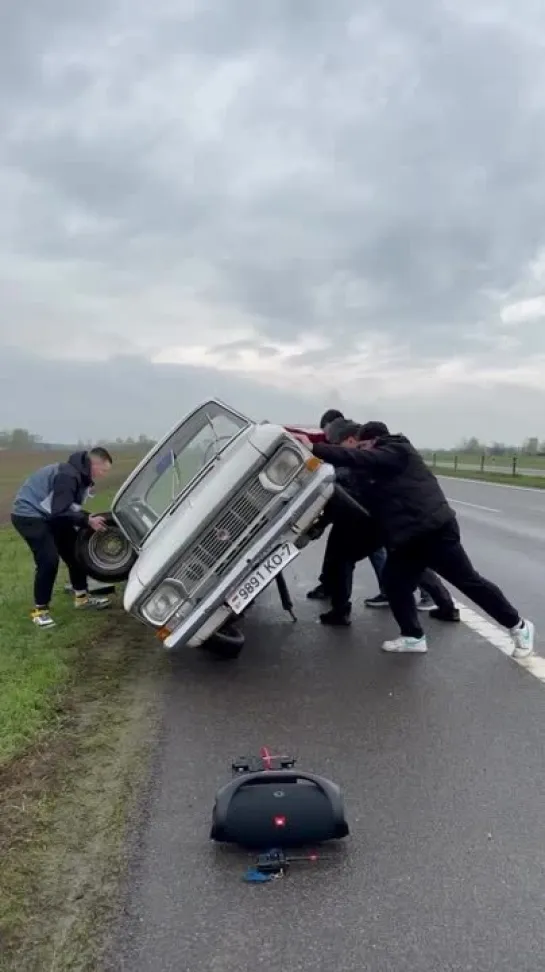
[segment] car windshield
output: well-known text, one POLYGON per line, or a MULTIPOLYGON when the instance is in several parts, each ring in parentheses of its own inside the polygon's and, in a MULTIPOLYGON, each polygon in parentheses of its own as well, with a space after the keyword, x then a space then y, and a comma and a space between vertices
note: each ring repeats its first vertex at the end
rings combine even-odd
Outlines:
POLYGON ((215 458, 250 422, 216 402, 210 402, 200 408, 181 424, 149 459, 118 497, 114 507, 115 514, 134 546, 140 546, 154 525, 158 522, 204 467, 210 464, 215 458))

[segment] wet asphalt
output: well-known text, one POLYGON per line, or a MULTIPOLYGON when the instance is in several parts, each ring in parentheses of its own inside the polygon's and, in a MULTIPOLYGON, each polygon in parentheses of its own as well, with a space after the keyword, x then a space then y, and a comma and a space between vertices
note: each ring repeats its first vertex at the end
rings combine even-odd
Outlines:
MULTIPOLYGON (((312 545, 286 573, 299 617, 295 625, 279 608, 275 589, 264 594, 245 622, 247 645, 238 662, 218 662, 195 650, 171 658, 165 689, 163 728, 142 810, 131 844, 127 900, 117 923, 106 969, 146 972, 408 972, 539 972, 545 970, 545 686, 464 626, 425 621, 431 647, 427 656, 393 657, 379 653, 380 642, 395 631, 389 612, 366 610, 362 597, 375 592, 375 580, 367 564, 358 568, 354 621, 350 630, 326 630, 316 621, 320 608, 304 598, 319 569, 320 546, 312 545), (240 852, 215 847, 208 838, 215 791, 230 775, 230 761, 237 756, 256 753, 262 745, 297 756, 299 767, 327 775, 342 785, 351 833, 345 841, 325 847, 319 862, 294 868, 286 878, 264 885, 244 884, 242 877, 250 859, 240 852)), ((510 582, 509 595, 543 621, 545 496, 452 481, 447 489, 457 508, 467 544, 480 569, 499 582, 510 582)))

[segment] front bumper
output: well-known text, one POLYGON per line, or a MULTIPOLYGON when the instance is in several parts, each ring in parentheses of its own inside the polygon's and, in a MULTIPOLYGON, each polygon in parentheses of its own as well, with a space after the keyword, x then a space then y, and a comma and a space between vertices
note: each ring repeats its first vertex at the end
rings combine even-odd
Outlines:
POLYGON ((163 642, 164 647, 169 650, 187 644, 196 646, 205 642, 222 626, 231 614, 225 599, 237 588, 251 570, 262 562, 274 548, 284 541, 290 541, 298 545, 305 532, 318 516, 333 493, 335 480, 335 471, 333 467, 323 464, 307 486, 303 488, 286 509, 270 526, 244 553, 232 569, 206 598, 196 606, 193 610, 163 642))

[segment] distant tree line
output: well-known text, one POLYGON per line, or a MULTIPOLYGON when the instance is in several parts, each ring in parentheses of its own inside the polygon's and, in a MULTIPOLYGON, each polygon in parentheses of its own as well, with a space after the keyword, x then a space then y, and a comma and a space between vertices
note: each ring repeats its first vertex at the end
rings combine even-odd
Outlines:
POLYGON ((0 430, 0 447, 4 448, 20 450, 38 449, 43 448, 42 441, 42 437, 32 433, 28 430, 23 428, 16 428, 9 430, 0 430))
MULTIPOLYGON (((45 442, 42 437, 33 433, 27 429, 21 428, 16 428, 8 430, 0 430, 0 449, 8 449, 18 451, 24 451, 33 450, 37 451, 66 450, 77 448, 85 449, 98 443, 98 440, 80 440, 76 443, 45 442)), ((100 440, 100 444, 113 449, 134 448, 144 451, 156 443, 150 437, 143 433, 136 438, 128 437, 124 439, 119 437, 111 441, 100 440)))
MULTIPOLYGON (((79 448, 87 448, 95 444, 101 444, 114 450, 135 448, 144 451, 155 445, 155 440, 143 433, 136 437, 118 438, 111 440, 79 440, 75 443, 44 442, 42 437, 24 428, 15 428, 8 430, 0 430, 0 449, 8 449, 20 451, 33 450, 57 450, 79 448)), ((437 451, 454 455, 462 453, 494 456, 533 455, 545 455, 545 441, 535 437, 526 438, 521 446, 494 441, 490 444, 483 443, 477 437, 470 437, 461 441, 456 447, 444 449, 438 447, 437 451)), ((430 455, 433 450, 422 450, 430 455)))
POLYGON ((138 450, 145 450, 150 448, 155 444, 155 440, 142 433, 136 438, 130 437, 124 438, 118 437, 114 440, 82 440, 78 440, 77 446, 82 449, 89 448, 93 445, 99 444, 114 449, 123 449, 138 448, 138 450))

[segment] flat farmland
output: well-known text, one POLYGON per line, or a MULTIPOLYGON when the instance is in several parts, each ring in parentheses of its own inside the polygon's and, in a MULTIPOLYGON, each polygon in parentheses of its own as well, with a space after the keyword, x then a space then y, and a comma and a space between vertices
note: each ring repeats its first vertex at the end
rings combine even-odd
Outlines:
MULTIPOLYGON (((66 461, 69 452, 43 451, 32 450, 25 451, 0 450, 0 524, 5 523, 9 520, 12 499, 23 480, 31 473, 42 466, 59 461, 66 461)), ((103 490, 111 491, 119 486, 143 456, 142 450, 128 449, 113 450, 114 465, 110 475, 105 482, 96 489, 97 495, 103 490)))
MULTIPOLYGON (((470 468, 480 468, 482 457, 482 453, 459 452, 455 453, 437 450, 433 453, 426 451, 426 455, 430 458, 435 455, 437 464, 443 466, 453 466, 456 457, 459 466, 470 468)), ((517 468, 520 472, 545 471, 545 455, 533 455, 516 453, 517 468)), ((511 469, 514 455, 485 455, 484 469, 490 471, 506 469, 511 469)))

